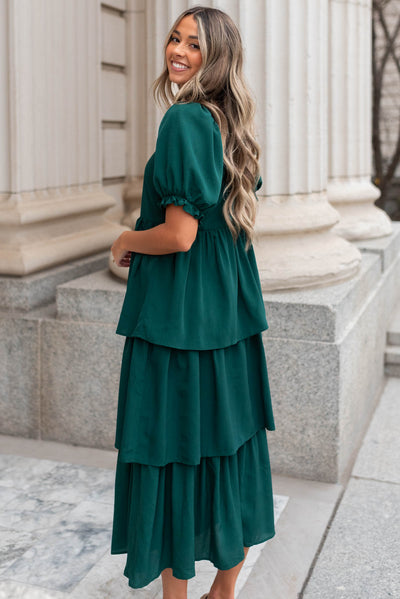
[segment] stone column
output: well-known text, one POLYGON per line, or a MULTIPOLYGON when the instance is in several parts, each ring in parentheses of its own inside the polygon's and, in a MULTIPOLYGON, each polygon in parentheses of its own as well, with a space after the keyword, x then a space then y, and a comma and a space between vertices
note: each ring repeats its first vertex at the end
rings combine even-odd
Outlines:
POLYGON ((138 52, 138 48, 145 47, 147 42, 146 21, 146 6, 145 0, 127 0, 126 9, 127 43, 127 118, 128 145, 127 174, 131 182, 142 178, 148 155, 146 127, 148 107, 151 102, 148 91, 150 83, 147 76, 147 72, 143 65, 144 59, 146 64, 153 62, 147 52, 145 58, 142 52, 138 52))
POLYGON ((0 4, 4 51, 0 67, 1 87, 8 101, 0 106, 1 154, 7 158, 7 166, 0 171, 0 274, 23 275, 109 248, 121 229, 103 218, 104 212, 116 202, 105 193, 101 185, 100 74, 100 8, 98 0, 87 0, 83 3, 66 0, 12 0, 0 4))
POLYGON ((128 141, 127 164, 127 172, 128 182, 125 188, 124 199, 125 207, 128 213, 123 223, 133 228, 139 215, 142 190, 144 169, 147 161, 153 150, 155 139, 151 141, 153 145, 148 144, 148 115, 153 114, 155 108, 150 95, 150 89, 151 82, 148 73, 149 65, 153 64, 152 52, 146 52, 146 61, 147 69, 143 67, 143 53, 138 51, 138 47, 145 48, 147 44, 146 13, 146 0, 127 0, 126 11, 127 37, 127 108, 128 114, 127 127, 128 141))
POLYGON ((375 206, 374 202, 380 195, 380 190, 371 183, 371 98, 372 94, 371 71, 371 0, 360 0, 356 2, 349 0, 329 0, 329 85, 329 168, 328 199, 339 212, 341 218, 334 228, 334 232, 350 240, 366 239, 390 234, 392 230, 391 221, 384 211, 375 206))
POLYGON ((246 47, 246 72, 257 101, 257 128, 262 149, 261 168, 264 184, 258 195, 260 200, 255 247, 263 290, 273 290, 326 285, 352 277, 357 272, 361 259, 358 249, 332 232, 331 228, 339 219, 339 213, 327 202, 327 32, 328 0, 283 0, 279 3, 272 0, 259 0, 251 10, 241 10, 240 24, 246 47))

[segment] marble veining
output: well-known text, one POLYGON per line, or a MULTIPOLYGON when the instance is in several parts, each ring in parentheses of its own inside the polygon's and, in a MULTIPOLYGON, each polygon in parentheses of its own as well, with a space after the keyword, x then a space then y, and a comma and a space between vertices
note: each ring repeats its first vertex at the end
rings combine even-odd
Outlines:
POLYGON ((52 590, 50 590, 40 587, 33 587, 32 585, 28 585, 6 580, 8 581, 0 582, 0 599, 69 599, 69 595, 52 590))
POLYGON ((58 463, 50 460, 41 460, 34 458, 30 458, 12 455, 0 455, 0 484, 4 487, 14 487, 20 489, 28 489, 34 483, 39 483, 43 476, 44 476, 56 467, 58 463))
POLYGON ((0 532, 0 575, 16 560, 38 539, 37 535, 32 533, 21 531, 1 529, 0 532))
POLYGON ((27 583, 61 591, 71 590, 94 565, 107 550, 110 545, 112 516, 110 506, 94 502, 85 501, 80 503, 35 543, 3 573, 3 577, 14 581, 27 583))
POLYGON ((6 504, 0 511, 0 526, 6 528, 10 528, 14 530, 22 530, 30 532, 47 529, 56 524, 60 519, 64 515, 74 507, 74 504, 64 503, 64 502, 39 499, 24 492, 17 495, 14 499, 6 504))
POLYGON ((70 503, 77 503, 85 499, 91 499, 111 503, 113 500, 114 472, 112 471, 93 467, 59 463, 35 483, 30 486, 30 493, 35 496, 57 501, 62 501, 70 503))
MULTIPOLYGON (((141 597, 145 599, 162 599, 161 576, 142 589, 131 589, 123 572, 127 555, 110 555, 114 492, 115 470, 9 455, 0 455, 0 599, 115 599, 133 597, 141 597)), ((206 559, 195 563, 196 577, 188 581, 188 597, 200 597, 209 587, 216 572, 214 565, 206 559)), ((237 584, 237 595, 245 583, 266 542, 250 547, 246 561, 240 573, 237 584)), ((290 498, 274 494, 274 513, 276 522, 290 498)))
POLYGON ((3 487, 0 483, 0 508, 2 508, 17 497, 20 491, 12 487, 4 486, 3 487))

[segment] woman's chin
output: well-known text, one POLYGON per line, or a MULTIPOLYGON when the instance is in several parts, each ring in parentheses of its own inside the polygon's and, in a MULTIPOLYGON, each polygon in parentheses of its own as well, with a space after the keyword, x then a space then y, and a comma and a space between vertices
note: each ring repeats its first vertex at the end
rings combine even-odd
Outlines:
POLYGON ((176 84, 179 88, 185 83, 189 80, 189 78, 185 79, 180 76, 173 73, 169 73, 169 78, 170 82, 176 84))

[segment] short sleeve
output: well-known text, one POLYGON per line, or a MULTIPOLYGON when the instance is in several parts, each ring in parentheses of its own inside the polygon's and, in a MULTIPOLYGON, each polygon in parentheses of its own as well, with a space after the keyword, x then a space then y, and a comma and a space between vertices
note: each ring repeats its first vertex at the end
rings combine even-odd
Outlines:
POLYGON ((220 131, 210 112, 205 107, 198 103, 175 104, 169 108, 160 125, 156 146, 154 161, 154 187, 161 198, 160 206, 164 206, 172 204, 183 206, 184 210, 196 218, 201 219, 205 210, 217 204, 221 190, 223 175, 223 151, 220 131))

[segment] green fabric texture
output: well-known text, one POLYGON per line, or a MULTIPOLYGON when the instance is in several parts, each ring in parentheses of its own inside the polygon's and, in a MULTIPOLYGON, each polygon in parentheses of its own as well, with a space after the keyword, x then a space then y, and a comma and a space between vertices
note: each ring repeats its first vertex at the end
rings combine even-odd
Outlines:
MULTIPOLYGON (((116 333, 126 336, 121 365, 115 443, 118 453, 116 472, 111 554, 128 553, 124 574, 132 588, 141 588, 159 576, 164 568, 171 567, 176 578, 189 579, 195 575, 195 560, 208 559, 219 569, 229 569, 244 559, 243 547, 263 542, 275 535, 272 487, 266 431, 275 429, 262 332, 268 328, 256 260, 252 246, 246 252, 244 232, 235 243, 222 213, 224 199, 224 171, 221 135, 211 113, 198 103, 173 105, 166 113, 161 123, 155 151, 145 167, 141 212, 135 228, 143 231, 164 222, 166 207, 173 202, 199 220, 197 237, 190 250, 161 256, 132 253, 126 292, 116 333)), ((254 189, 259 189, 263 181, 259 176, 254 189)))
POLYGON ((133 589, 145 586, 158 577, 164 568, 172 567, 174 577, 186 580, 195 576, 195 560, 208 559, 219 569, 229 569, 244 559, 243 546, 249 547, 269 539, 275 535, 271 477, 266 434, 264 430, 260 430, 247 441, 234 455, 228 456, 203 458, 198 466, 190 466, 176 462, 160 467, 117 461, 114 512, 114 525, 112 537, 112 554, 128 553, 124 573, 133 589))
POLYGON ((144 174, 141 214, 135 226, 136 230, 148 229, 165 221, 165 206, 171 203, 179 205, 199 220, 198 234, 190 251, 157 256, 136 253, 132 255, 125 298, 116 332, 121 335, 139 337, 152 343, 182 349, 204 350, 226 347, 268 328, 255 256, 252 246, 246 253, 244 232, 235 245, 223 215, 223 160, 221 136, 218 127, 209 111, 198 103, 171 106, 161 122, 155 152, 148 162, 144 174))
POLYGON ((138 338, 126 338, 122 361, 115 445, 120 451, 120 461, 162 466, 172 462, 196 465, 200 463, 201 457, 231 455, 259 429, 264 428, 271 430, 275 428, 265 359, 261 334, 257 334, 228 348, 205 351, 183 350, 154 345, 138 338))

